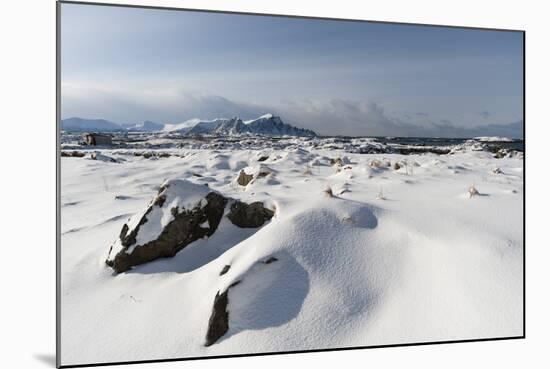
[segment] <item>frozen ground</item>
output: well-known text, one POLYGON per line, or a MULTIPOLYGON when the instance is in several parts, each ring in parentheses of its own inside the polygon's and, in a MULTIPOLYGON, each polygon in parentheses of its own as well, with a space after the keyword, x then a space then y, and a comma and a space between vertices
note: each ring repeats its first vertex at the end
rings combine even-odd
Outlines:
POLYGON ((273 147, 272 142, 249 149, 241 143, 199 148, 164 146, 160 140, 150 156, 135 148, 101 149, 101 154, 91 161, 89 150, 84 157, 61 157, 61 361, 63 365, 87 363, 202 356, 513 336, 523 333, 523 160, 521 156, 498 158, 474 145, 457 147, 449 155, 404 155, 388 153, 360 154, 343 146, 300 144, 273 147), (172 258, 153 261, 116 276, 105 263, 107 253, 129 217, 144 210, 164 180, 176 178, 207 185, 221 194, 248 202, 259 201, 276 210, 274 218, 260 229, 240 229, 224 218, 212 237, 195 241, 172 258), (237 281, 242 281, 229 290, 229 330, 215 345, 204 347, 205 336, 215 294, 237 281), (241 169, 254 174, 261 170, 271 173, 243 187, 235 181, 241 169), (470 198, 468 191, 473 184, 480 194, 470 198), (261 262, 272 256, 279 260, 268 265, 261 262), (224 265, 232 266, 226 274, 219 276, 224 265), (325 193, 330 186, 333 198, 325 193))

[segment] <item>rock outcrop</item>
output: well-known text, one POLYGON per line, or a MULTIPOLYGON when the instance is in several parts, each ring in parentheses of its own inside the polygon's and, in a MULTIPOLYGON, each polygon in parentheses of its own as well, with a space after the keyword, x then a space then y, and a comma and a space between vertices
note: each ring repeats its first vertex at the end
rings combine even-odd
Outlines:
POLYGON ((264 164, 260 164, 260 165, 252 167, 248 167, 244 169, 241 169, 237 178, 237 184, 244 187, 248 186, 250 183, 254 183, 255 180, 267 177, 271 175, 273 176, 273 170, 264 164))
POLYGON ((246 186, 253 180, 254 176, 255 175, 245 173, 245 171, 243 170, 241 170, 237 179, 237 183, 242 186, 246 186))
POLYGON ((274 213, 272 210, 265 208, 261 202, 256 202, 248 204, 238 201, 234 201, 231 205, 228 217, 232 223, 242 228, 256 228, 261 226, 273 217, 274 213))
POLYGON ((216 230, 225 212, 226 205, 231 202, 231 207, 228 217, 231 222, 240 227, 247 228, 256 228, 261 226, 273 216, 274 212, 263 207, 261 202, 247 204, 227 198, 203 185, 195 184, 185 180, 172 180, 164 183, 156 195, 144 211, 130 218, 123 226, 118 238, 111 247, 106 262, 117 273, 125 272, 135 266, 163 257, 171 257, 191 243, 201 238, 211 236, 216 230))
POLYGON ((220 295, 219 290, 215 296, 211 315, 209 319, 208 328, 206 336, 205 346, 210 346, 213 344, 227 332, 229 328, 228 322, 229 314, 227 310, 228 300, 228 295, 229 289, 228 289, 220 295))

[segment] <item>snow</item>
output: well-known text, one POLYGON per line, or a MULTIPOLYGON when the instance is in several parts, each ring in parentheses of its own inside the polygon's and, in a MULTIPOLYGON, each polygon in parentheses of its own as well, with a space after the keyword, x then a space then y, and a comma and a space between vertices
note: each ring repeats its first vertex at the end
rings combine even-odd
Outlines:
POLYGON ((249 124, 259 120, 266 120, 271 119, 275 116, 273 114, 269 113, 264 115, 263 115, 255 119, 244 121, 245 124, 249 124))
POLYGON ((505 137, 493 136, 482 136, 478 137, 473 138, 481 142, 513 142, 514 140, 510 138, 505 137))
MULTIPOLYGON (((276 148, 258 138, 254 149, 231 143, 217 150, 207 147, 163 148, 172 156, 153 160, 127 154, 129 149, 100 150, 104 156, 127 159, 119 164, 83 158, 61 157, 61 363, 65 365, 99 362, 174 358, 496 337, 516 336, 523 334, 523 159, 515 156, 498 159, 486 151, 459 149, 448 155, 404 155, 389 153, 360 154, 337 142, 312 147, 294 139, 294 143, 276 148), (167 203, 192 208, 211 190, 247 202, 260 201, 277 212, 271 221, 260 229, 239 229, 224 217, 213 236, 193 242, 174 257, 153 261, 116 276, 104 263, 109 247, 117 240, 122 226, 130 218, 136 221, 166 180, 183 195, 166 198, 167 203), (204 340, 215 294, 229 289, 229 330, 217 343, 205 348, 204 340), (268 167, 271 173, 243 187, 235 183, 240 170, 255 175, 268 167), (330 166, 330 160, 340 157, 346 164, 330 166), (468 190, 474 184, 479 194, 470 198, 468 190), (335 195, 329 198, 323 191, 329 185, 335 195), (263 263, 269 256, 279 259, 271 264, 263 263), (231 265, 227 274, 219 275, 225 265, 231 265), (395 162, 408 164, 394 171, 395 162), (259 163, 261 155, 269 158, 259 163)), ((170 219, 162 207, 150 212, 138 245, 155 236, 170 219)))
POLYGON ((166 132, 184 130, 190 128, 191 128, 197 124, 202 120, 195 118, 194 118, 181 123, 171 124, 165 124, 163 130, 164 131, 166 132))

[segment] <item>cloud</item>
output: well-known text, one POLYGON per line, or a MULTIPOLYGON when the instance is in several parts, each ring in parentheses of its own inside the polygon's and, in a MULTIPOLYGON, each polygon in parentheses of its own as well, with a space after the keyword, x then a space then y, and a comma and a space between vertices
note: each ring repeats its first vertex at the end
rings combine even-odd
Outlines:
MULTIPOLYGON (((343 99, 334 99, 326 101, 307 100, 288 102, 277 110, 289 123, 303 126, 314 130, 320 134, 327 135, 374 136, 406 136, 429 137, 458 137, 462 138, 480 136, 495 135, 519 138, 523 137, 523 122, 517 122, 506 124, 484 124, 468 127, 460 127, 448 119, 432 120, 414 123, 409 119, 404 120, 391 116, 380 103, 369 101, 354 101, 343 99)), ((430 114, 424 113, 423 117, 430 114)))
MULTIPOLYGON (((63 83, 61 88, 62 96, 62 118, 74 116, 89 118, 101 118, 121 123, 134 123, 150 120, 162 123, 176 123, 195 118, 208 119, 223 117, 240 117, 244 119, 251 119, 270 112, 281 116, 285 122, 301 127, 311 129, 322 135, 375 136, 468 137, 487 135, 499 135, 513 137, 523 137, 523 123, 479 125, 473 128, 467 128, 458 126, 448 119, 440 119, 436 121, 421 119, 415 123, 413 119, 400 119, 389 114, 383 105, 375 101, 342 99, 315 100, 311 99, 286 100, 276 104, 265 105, 244 103, 223 96, 178 88, 168 88, 158 89, 140 86, 122 89, 114 85, 97 85, 86 83, 63 83)), ((429 113, 419 112, 416 116, 428 117, 429 113)))
POLYGON ((241 117, 245 119, 254 118, 265 113, 267 108, 251 104, 239 103, 217 95, 180 89, 160 89, 137 87, 130 89, 121 89, 114 86, 73 83, 64 83, 61 88, 62 98, 62 117, 66 118, 74 116, 89 118, 102 118, 121 123, 135 123, 149 120, 164 123, 177 123, 193 118, 212 119, 220 117, 241 117))

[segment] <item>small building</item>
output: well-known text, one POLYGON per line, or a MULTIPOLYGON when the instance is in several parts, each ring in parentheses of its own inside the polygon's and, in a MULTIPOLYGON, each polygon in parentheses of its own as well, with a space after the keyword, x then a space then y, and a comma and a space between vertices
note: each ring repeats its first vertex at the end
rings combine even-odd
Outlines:
POLYGON ((112 145, 112 136, 106 134, 92 133, 88 133, 83 136, 87 145, 93 145, 91 146, 100 145, 112 145))

